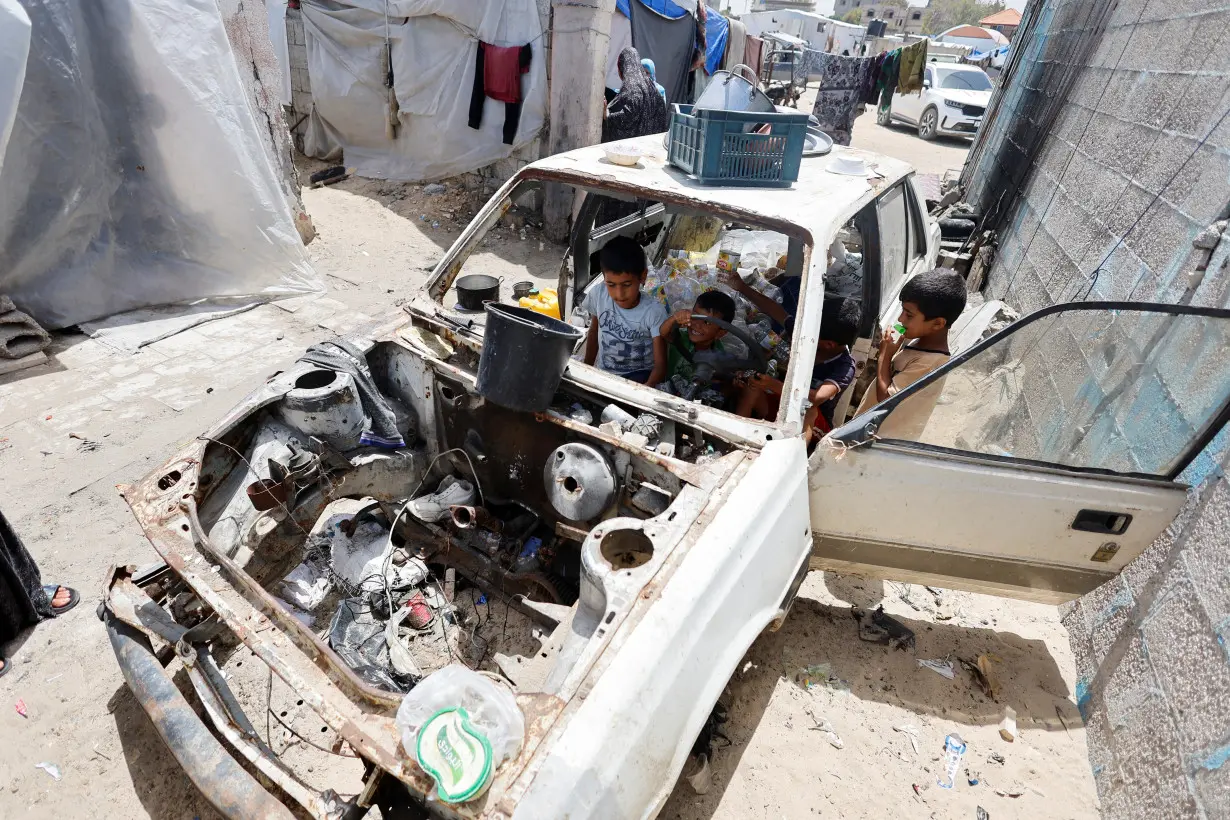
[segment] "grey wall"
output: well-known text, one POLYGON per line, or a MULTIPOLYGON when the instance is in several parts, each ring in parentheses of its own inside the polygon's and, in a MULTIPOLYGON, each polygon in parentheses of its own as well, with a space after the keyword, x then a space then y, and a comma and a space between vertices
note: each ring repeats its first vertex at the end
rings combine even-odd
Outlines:
MULTIPOLYGON (((1209 254, 1192 248, 1195 236, 1227 212, 1230 185, 1230 3, 1205 0, 1033 1, 1015 43, 1021 59, 1001 90, 964 174, 967 195, 999 229, 1000 248, 985 290, 1025 313, 1056 302, 1090 299, 1133 300, 1230 307, 1230 236, 1219 242, 1203 274, 1195 269, 1209 254)), ((1225 479, 1227 434, 1224 430, 1182 477, 1195 486, 1188 509, 1166 534, 1116 580, 1069 607, 1064 614, 1078 666, 1078 697, 1087 720, 1090 760, 1106 818, 1230 818, 1230 487, 1225 479)), ((1155 424, 1172 425, 1183 417, 1169 385, 1190 379, 1190 361, 1172 355, 1159 364, 1155 407, 1148 408, 1155 424)))

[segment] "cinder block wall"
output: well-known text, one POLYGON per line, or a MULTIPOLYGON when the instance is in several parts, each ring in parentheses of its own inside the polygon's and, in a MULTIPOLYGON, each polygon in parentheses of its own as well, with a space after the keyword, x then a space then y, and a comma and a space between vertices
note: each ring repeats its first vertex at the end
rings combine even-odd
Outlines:
MULTIPOLYGON (((1193 237, 1228 212, 1230 186, 1230 2, 1037 0, 1034 36, 1015 40, 1025 59, 1002 94, 1000 119, 986 123, 987 132, 966 173, 967 195, 986 211, 995 211, 998 196, 1023 183, 1000 228, 1000 249, 986 292, 1026 312, 1054 303, 1092 299, 1176 302, 1230 307, 1230 236, 1222 240, 1203 275, 1196 274, 1193 237)), ((1105 818, 1230 818, 1230 487, 1225 479, 1227 434, 1224 430, 1183 477, 1196 487, 1188 508, 1167 533, 1118 578, 1064 611, 1078 668, 1078 697, 1088 724, 1090 758, 1105 818)), ((1159 365, 1158 383, 1185 382, 1190 363, 1177 354, 1159 365)), ((1182 419, 1171 391, 1158 389, 1152 419, 1182 419)))

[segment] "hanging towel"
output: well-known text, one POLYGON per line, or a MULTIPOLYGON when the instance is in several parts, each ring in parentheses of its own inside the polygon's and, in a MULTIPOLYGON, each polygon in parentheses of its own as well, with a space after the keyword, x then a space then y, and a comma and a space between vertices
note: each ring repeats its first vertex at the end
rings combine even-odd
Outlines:
POLYGON ((354 380, 363 410, 368 418, 368 425, 362 434, 359 444, 394 449, 405 447, 405 443, 397 426, 392 408, 376 386, 363 351, 347 340, 338 338, 331 341, 311 346, 300 359, 332 371, 349 374, 354 380))
POLYGON ((476 50, 475 67, 468 122, 470 128, 477 129, 481 126, 484 104, 487 97, 505 103, 505 118, 502 134, 503 144, 513 144, 519 124, 523 98, 521 86, 521 75, 528 73, 532 57, 531 45, 503 47, 480 42, 476 50))
POLYGON ((879 80, 879 109, 883 112, 891 110, 892 98, 897 86, 899 64, 901 49, 896 49, 886 55, 882 64, 879 80))
POLYGON ((818 120, 820 129, 833 138, 834 142, 841 145, 849 145, 854 121, 862 109, 866 83, 872 70, 873 58, 852 57, 814 52, 809 52, 820 75, 820 84, 812 114, 818 120))
POLYGON ((697 22, 689 14, 677 19, 670 19, 649 8, 639 0, 631 0, 629 5, 633 45, 640 55, 653 60, 657 70, 657 81, 665 88, 668 104, 685 103, 689 100, 688 91, 697 38, 697 22))
POLYGON ((902 49, 900 53, 898 84, 898 91, 903 94, 922 90, 923 76, 928 54, 928 42, 925 38, 902 49))
POLYGON ((722 63, 722 68, 730 69, 737 65, 744 63, 745 55, 747 32, 745 25, 739 20, 732 19, 728 21, 730 26, 726 53, 722 63))
POLYGON ((745 45, 745 51, 743 63, 751 68, 757 76, 760 76, 763 65, 763 61, 764 41, 759 37, 748 34, 746 38, 745 45))

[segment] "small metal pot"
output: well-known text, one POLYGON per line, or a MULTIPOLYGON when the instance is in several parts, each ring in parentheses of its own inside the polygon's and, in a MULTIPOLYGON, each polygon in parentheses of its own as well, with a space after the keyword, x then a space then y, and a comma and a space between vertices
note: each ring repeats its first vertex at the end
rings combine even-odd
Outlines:
POLYGON ((485 303, 491 301, 498 301, 501 279, 486 274, 471 274, 460 277, 456 283, 456 291, 459 305, 464 309, 477 311, 482 310, 485 303))
POLYGON ((527 297, 531 295, 535 288, 535 284, 530 281, 522 281, 513 284, 513 292, 514 298, 519 299, 527 297))

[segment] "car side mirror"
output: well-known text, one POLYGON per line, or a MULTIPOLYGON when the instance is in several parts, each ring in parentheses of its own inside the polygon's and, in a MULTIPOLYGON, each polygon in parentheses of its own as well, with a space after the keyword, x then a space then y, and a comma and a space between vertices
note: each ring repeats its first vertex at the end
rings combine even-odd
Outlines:
POLYGON ((925 89, 929 89, 933 86, 930 80, 923 79, 923 88, 925 89))

